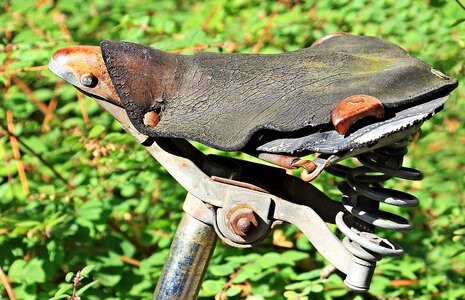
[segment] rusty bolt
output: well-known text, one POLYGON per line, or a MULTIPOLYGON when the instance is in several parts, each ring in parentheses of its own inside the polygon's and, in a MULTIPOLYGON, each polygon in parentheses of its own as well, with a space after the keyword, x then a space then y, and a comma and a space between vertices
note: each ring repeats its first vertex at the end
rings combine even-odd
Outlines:
POLYGON ((143 121, 146 126, 153 128, 157 126, 159 121, 159 116, 156 112, 152 111, 145 113, 143 121))
POLYGON ((244 237, 248 235, 252 230, 258 226, 258 222, 253 211, 249 208, 238 208, 233 212, 229 218, 230 224, 234 232, 239 236, 244 237))

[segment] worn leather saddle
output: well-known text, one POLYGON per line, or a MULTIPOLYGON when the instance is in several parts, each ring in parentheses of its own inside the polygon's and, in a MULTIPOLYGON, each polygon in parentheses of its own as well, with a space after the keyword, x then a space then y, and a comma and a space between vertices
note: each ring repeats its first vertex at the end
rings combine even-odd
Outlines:
POLYGON ((457 81, 441 73, 419 59, 413 57, 400 47, 373 37, 336 34, 319 41, 310 47, 301 50, 273 55, 247 54, 200 53, 193 55, 175 55, 142 45, 123 42, 105 41, 101 43, 102 55, 113 84, 132 123, 140 132, 152 137, 165 137, 191 139, 221 150, 235 150, 277 153, 337 153, 374 145, 389 136, 396 140, 396 134, 421 123, 442 108, 447 95, 457 86, 457 81), (358 120, 342 133, 335 128, 332 118, 342 101, 355 95, 374 98, 384 112, 376 118, 369 114, 358 120), (155 123, 150 124, 145 120, 149 114, 155 114, 157 118, 155 123))

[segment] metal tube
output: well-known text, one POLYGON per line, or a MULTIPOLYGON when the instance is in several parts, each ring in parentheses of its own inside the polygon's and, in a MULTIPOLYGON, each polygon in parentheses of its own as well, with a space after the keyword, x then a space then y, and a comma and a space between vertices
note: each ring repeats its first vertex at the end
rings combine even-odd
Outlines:
POLYGON ((162 274, 158 282, 153 299, 155 300, 178 299, 196 299, 198 293, 212 254, 215 246, 216 238, 216 234, 213 227, 198 220, 186 213, 184 215, 179 225, 170 249, 170 253, 167 261, 164 266, 162 274))

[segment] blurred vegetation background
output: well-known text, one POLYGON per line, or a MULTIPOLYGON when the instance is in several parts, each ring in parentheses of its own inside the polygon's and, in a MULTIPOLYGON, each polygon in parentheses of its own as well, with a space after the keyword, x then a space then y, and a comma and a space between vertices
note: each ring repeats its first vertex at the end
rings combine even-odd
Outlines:
MULTIPOLYGON (((0 123, 0 175, 0 297, 14 299, 60 299, 72 294, 74 273, 82 270, 76 295, 86 299, 150 299, 182 213, 181 207, 185 192, 150 155, 125 134, 117 123, 92 100, 51 74, 46 66, 53 51, 66 46, 78 44, 98 45, 104 39, 131 41, 178 53, 188 54, 202 51, 275 53, 303 48, 325 34, 342 31, 362 35, 373 35, 396 43, 441 71, 464 82, 465 34, 465 11, 458 1, 433 0, 337 1, 233 1, 219 0, 197 1, 145 1, 141 0, 87 1, 56 0, 12 1, 0 0, 0 123)), ((420 140, 411 146, 406 164, 425 171, 425 179, 419 183, 392 182, 393 187, 411 192, 421 199, 421 207, 400 212, 414 221, 415 231, 406 234, 382 233, 398 242, 405 248, 407 255, 401 259, 384 259, 379 263, 368 299, 464 299, 465 295, 465 100, 465 89, 463 83, 452 95, 444 110, 424 125, 420 140)), ((327 264, 294 226, 281 226, 260 246, 248 250, 231 248, 219 242, 200 294, 205 299, 360 299, 364 297, 348 292, 337 273, 323 283, 319 275, 327 264)), ((322 176, 315 184, 337 200, 338 194, 331 176, 322 176)))

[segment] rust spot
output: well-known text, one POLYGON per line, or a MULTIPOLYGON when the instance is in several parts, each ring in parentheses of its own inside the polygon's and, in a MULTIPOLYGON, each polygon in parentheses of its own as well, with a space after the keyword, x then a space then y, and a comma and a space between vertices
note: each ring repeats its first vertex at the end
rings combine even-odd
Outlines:
POLYGON ((339 33, 334 33, 328 34, 318 39, 314 42, 312 43, 311 47, 316 46, 332 38, 343 35, 347 35, 349 33, 341 32, 337 32, 339 33))
POLYGON ((371 96, 365 95, 355 95, 344 99, 337 105, 332 114, 332 122, 337 132, 342 135, 345 135, 352 125, 357 121, 363 118, 368 116, 372 116, 380 119, 384 117, 384 108, 381 102, 376 98, 371 96))
POLYGON ((236 228, 236 233, 239 235, 244 236, 256 226, 258 225, 257 221, 253 215, 251 216, 247 215, 247 216, 242 217, 237 220, 235 225, 235 227, 233 223, 234 228, 236 228))
POLYGON ((102 56, 100 46, 71 46, 56 51, 53 55, 51 61, 53 61, 54 67, 52 71, 65 80, 74 84, 93 95, 96 95, 116 105, 121 106, 121 102, 118 95, 108 74, 106 66, 102 56))
POLYGON ((232 221, 232 227, 235 233, 240 236, 244 237, 256 227, 258 226, 258 223, 252 210, 249 212, 243 213, 236 216, 232 221))
POLYGON ((151 128, 155 128, 159 122, 159 116, 157 112, 151 111, 152 112, 147 112, 144 116, 144 117, 143 121, 145 125, 151 128))
POLYGON ((260 153, 258 157, 263 160, 271 163, 275 165, 280 166, 286 169, 293 169, 295 168, 293 164, 299 160, 299 158, 286 155, 275 154, 269 153, 260 153))
POLYGON ((226 216, 228 224, 235 234, 239 236, 244 237, 251 233, 258 225, 258 221, 253 210, 246 204, 237 205, 229 210, 226 216))

